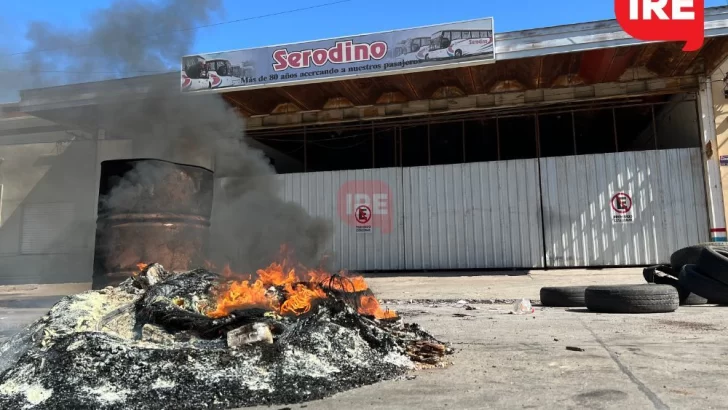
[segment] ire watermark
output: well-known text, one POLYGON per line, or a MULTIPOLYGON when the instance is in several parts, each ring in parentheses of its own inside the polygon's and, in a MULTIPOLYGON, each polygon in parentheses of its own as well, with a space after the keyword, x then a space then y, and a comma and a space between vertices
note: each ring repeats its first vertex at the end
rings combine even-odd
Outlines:
POLYGON ((337 205, 339 217, 348 225, 355 227, 357 233, 369 233, 375 227, 379 228, 382 234, 389 234, 392 229, 392 221, 391 189, 386 182, 379 180, 352 180, 341 185, 337 198, 337 205))
POLYGON ((695 51, 701 48, 704 42, 704 0, 615 0, 615 12, 617 21, 625 32, 634 38, 645 41, 686 41, 682 51, 695 51))

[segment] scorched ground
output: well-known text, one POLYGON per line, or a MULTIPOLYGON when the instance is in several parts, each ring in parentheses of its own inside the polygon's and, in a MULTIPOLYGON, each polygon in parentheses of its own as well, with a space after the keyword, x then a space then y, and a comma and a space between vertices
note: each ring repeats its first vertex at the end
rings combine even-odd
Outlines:
POLYGON ((118 286, 65 297, 43 317, 0 347, 0 409, 176 409, 225 408, 264 404, 287 404, 322 398, 337 392, 400 376, 419 366, 441 366, 450 349, 413 324, 404 324, 395 313, 382 308, 361 277, 345 277, 314 270, 289 268, 285 262, 275 264, 244 280, 225 269, 222 275, 203 269, 179 273, 166 272, 160 264, 142 265, 141 272, 118 286))

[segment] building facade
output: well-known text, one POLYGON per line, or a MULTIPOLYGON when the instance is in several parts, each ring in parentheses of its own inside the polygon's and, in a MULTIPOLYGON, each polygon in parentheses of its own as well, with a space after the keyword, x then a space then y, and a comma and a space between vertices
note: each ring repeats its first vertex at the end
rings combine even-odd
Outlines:
MULTIPOLYGON (((359 271, 496 270, 578 267, 634 266, 667 262, 671 252, 683 246, 725 238, 724 165, 724 82, 728 52, 728 7, 706 9, 706 43, 699 52, 683 53, 676 43, 641 43, 625 34, 614 20, 505 33, 494 32, 492 19, 250 50, 183 57, 183 94, 219 93, 246 118, 247 137, 270 157, 282 181, 281 197, 301 204, 309 213, 329 219, 335 227, 330 250, 335 267, 359 271), (471 51, 457 44, 472 44, 471 51)), ((134 87, 126 87, 124 95, 108 96, 111 82, 24 91, 20 103, 5 108, 3 143, 2 184, 0 283, 87 281, 91 274, 99 162, 142 155, 129 138, 94 121, 94 109, 110 100, 134 102, 134 87), (88 233, 88 239, 67 244, 69 228, 88 233)), ((130 80, 143 89, 145 78, 130 80)), ((209 162, 196 164, 215 169, 212 157, 209 162)))

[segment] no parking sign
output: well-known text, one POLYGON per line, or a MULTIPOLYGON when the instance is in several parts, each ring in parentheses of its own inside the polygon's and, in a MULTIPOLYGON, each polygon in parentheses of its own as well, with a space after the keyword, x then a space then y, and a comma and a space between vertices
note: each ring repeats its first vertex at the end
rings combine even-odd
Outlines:
POLYGON ((612 219, 613 223, 630 223, 634 222, 633 205, 632 196, 625 192, 617 192, 611 196, 610 204, 612 211, 612 219))

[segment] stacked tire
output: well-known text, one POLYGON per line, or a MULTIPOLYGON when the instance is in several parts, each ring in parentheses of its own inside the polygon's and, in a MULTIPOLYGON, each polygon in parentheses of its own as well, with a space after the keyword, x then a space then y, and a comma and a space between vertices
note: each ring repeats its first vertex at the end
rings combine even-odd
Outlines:
POLYGON ((691 249, 689 255, 684 258, 671 258, 671 263, 680 264, 688 262, 681 266, 678 277, 679 285, 692 293, 704 297, 711 303, 724 305, 728 304, 728 249, 723 247, 707 246, 703 246, 698 249, 691 249))
POLYGON ((545 287, 541 289, 541 302, 542 306, 561 307, 585 307, 592 311, 606 313, 663 313, 675 311, 680 305, 692 305, 715 304, 728 305, 728 243, 706 243, 679 249, 670 256, 670 265, 658 265, 643 269, 643 275, 647 284, 638 285, 545 287))

